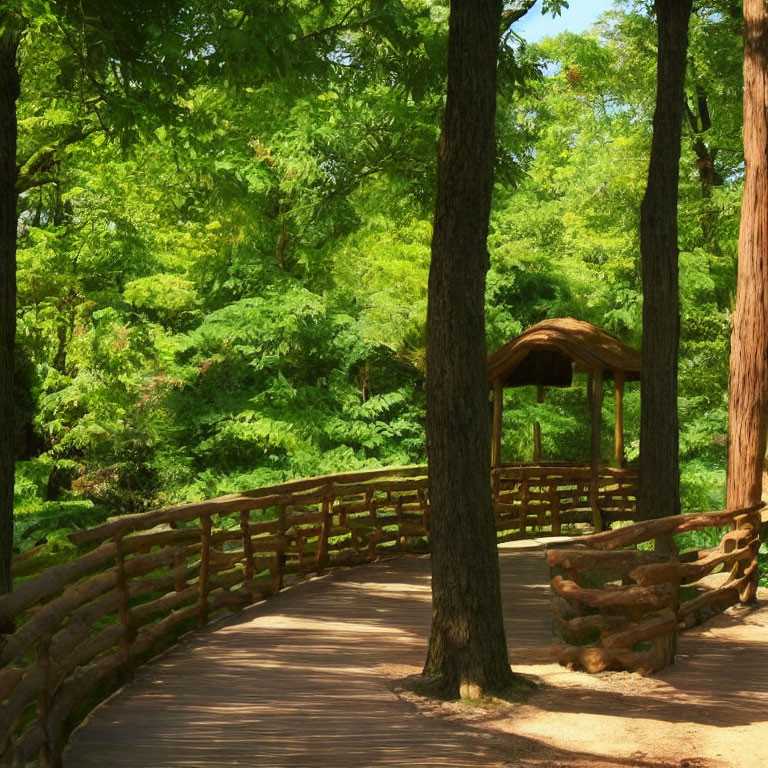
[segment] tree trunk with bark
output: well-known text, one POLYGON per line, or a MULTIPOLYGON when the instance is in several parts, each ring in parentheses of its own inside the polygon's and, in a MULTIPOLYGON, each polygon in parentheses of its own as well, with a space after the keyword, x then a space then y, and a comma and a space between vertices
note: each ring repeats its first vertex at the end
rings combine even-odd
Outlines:
MULTIPOLYGON (((737 292, 731 340, 729 402, 729 440, 727 490, 727 504, 729 508, 749 506, 760 502, 765 455, 768 402, 768 12, 763 0, 744 0, 744 53, 743 136, 745 160, 745 180, 739 238, 737 292)), ((755 569, 745 600, 754 600, 758 576, 755 569)), ((759 515, 754 522, 759 526, 759 515)))
POLYGON ((438 187, 429 279, 427 333, 427 446, 430 475, 433 616, 424 674, 433 684, 435 692, 446 697, 471 696, 506 690, 514 680, 509 665, 502 615, 495 530, 489 479, 491 438, 488 405, 488 384, 485 371, 486 357, 484 299, 488 257, 486 241, 488 232, 495 152, 496 64, 502 4, 499 0, 452 0, 448 50, 448 90, 438 161, 438 187))
POLYGON ((653 121, 653 136, 646 192, 641 207, 640 247, 642 260, 643 321, 640 448, 640 489, 638 519, 648 519, 678 514, 680 509, 679 488, 677 385, 679 333, 678 250, 677 209, 688 26, 692 4, 691 0, 656 0, 658 35, 657 83, 656 106, 653 121))
POLYGON ((17 225, 16 160, 16 102, 19 92, 19 79, 16 63, 18 36, 12 31, 3 30, 0 34, 0 595, 11 590, 11 567, 13 532, 13 495, 15 462, 14 377, 14 356, 16 301, 16 229, 17 225))

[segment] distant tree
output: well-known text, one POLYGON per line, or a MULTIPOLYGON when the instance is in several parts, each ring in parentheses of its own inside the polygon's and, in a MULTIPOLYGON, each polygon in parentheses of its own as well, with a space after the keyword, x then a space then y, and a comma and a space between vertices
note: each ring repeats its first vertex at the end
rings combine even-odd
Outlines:
POLYGON ((16 164, 16 101, 19 94, 19 80, 16 59, 20 36, 20 19, 9 10, 0 10, 0 595, 11 590, 11 557, 13 537, 13 502, 15 453, 14 448, 14 353, 16 306, 16 208, 17 204, 16 181, 17 177, 16 164))
POLYGON ((438 161, 438 182, 428 294, 427 331, 427 447, 430 475, 433 616, 424 675, 434 681, 436 694, 452 697, 502 690, 512 683, 502 616, 494 519, 489 486, 490 454, 484 303, 488 258, 487 241, 495 154, 494 123, 496 104, 497 52, 502 8, 501 0, 453 0, 450 11, 447 98, 438 161))
MULTIPOLYGON (((766 446, 766 429, 768 417, 768 247, 768 11, 763 0, 744 0, 744 111, 743 138, 746 169, 739 238, 737 291, 731 342, 729 400, 729 442, 727 488, 727 504, 731 509, 760 503, 766 446)), ((758 576, 755 569, 750 585, 741 595, 745 601, 754 599, 758 576)))
POLYGON ((79 93, 102 130, 124 131, 135 128, 141 116, 149 113, 147 83, 154 84, 152 104, 156 113, 173 108, 173 96, 192 63, 177 25, 189 19, 177 2, 140 5, 114 2, 61 0, 39 4, 18 0, 0 5, 0 595, 12 589, 10 573, 13 541, 13 499, 15 451, 14 360, 16 313, 16 250, 18 193, 50 182, 61 150, 92 132, 78 123, 56 141, 18 162, 16 102, 22 87, 19 64, 28 35, 55 31, 66 43, 66 56, 58 78, 79 93))
POLYGON ((679 453, 677 398, 678 352, 680 329, 680 311, 678 277, 678 189, 688 28, 692 5, 691 0, 656 0, 658 39, 656 104, 653 121, 653 135, 646 191, 641 207, 640 242, 642 263, 643 315, 640 451, 640 492, 638 516, 643 519, 679 514, 680 508, 679 453))

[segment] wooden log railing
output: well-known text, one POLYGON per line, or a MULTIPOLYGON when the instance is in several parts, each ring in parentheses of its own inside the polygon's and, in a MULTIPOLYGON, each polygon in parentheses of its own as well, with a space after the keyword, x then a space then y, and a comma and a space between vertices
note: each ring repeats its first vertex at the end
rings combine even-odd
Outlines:
MULTIPOLYGON (((593 523, 594 508, 590 493, 592 475, 590 463, 545 462, 537 463, 506 464, 492 470, 492 482, 497 521, 497 527, 508 525, 510 533, 505 539, 524 537, 526 531, 559 535, 568 526, 593 523)), ((604 526, 613 522, 632 520, 635 516, 638 476, 634 470, 604 467, 598 472, 597 501, 604 526)))
POLYGON ((69 536, 76 550, 70 560, 41 570, 45 556, 32 554, 16 560, 14 592, 0 597, 0 617, 14 624, 15 632, 0 638, 0 766, 24 766, 37 759, 41 765, 56 765, 71 729, 100 701, 130 676, 135 667, 173 643, 179 635, 205 623, 222 612, 237 610, 297 580, 337 565, 353 565, 406 550, 425 551, 429 512, 426 467, 406 467, 341 474, 295 481, 217 499, 121 517, 69 536))
POLYGON ((760 514, 761 506, 699 514, 687 514, 647 521, 587 536, 548 549, 547 558, 552 571, 554 656, 561 664, 594 672, 615 668, 646 673, 657 671, 674 661, 677 633, 700 623, 740 601, 749 600, 756 580, 760 514), (731 525, 716 547, 678 552, 673 537, 684 532, 731 525), (646 543, 654 543, 654 548, 636 549, 646 543))
MULTIPOLYGON (((176 641, 180 635, 225 612, 238 610, 300 579, 339 565, 353 565, 406 551, 426 551, 429 526, 428 476, 424 466, 353 472, 298 480, 211 500, 123 516, 69 535, 74 549, 67 561, 46 568, 47 553, 31 551, 14 562, 15 591, 0 598, 0 626, 10 621, 16 631, 0 638, 0 766, 22 766, 35 759, 42 765, 56 765, 69 734, 93 706, 129 678, 136 667, 176 641)), ((498 540, 558 532, 569 523, 591 519, 587 497, 589 465, 504 466, 493 475, 498 540)), ((608 473, 601 491, 607 505, 615 495, 627 499, 627 477, 608 473)))

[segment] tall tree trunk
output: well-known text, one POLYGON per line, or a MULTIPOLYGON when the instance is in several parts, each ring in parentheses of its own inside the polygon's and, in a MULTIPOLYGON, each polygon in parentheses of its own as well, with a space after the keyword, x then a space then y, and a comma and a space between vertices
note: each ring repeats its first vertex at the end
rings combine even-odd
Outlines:
POLYGON ((679 488, 677 385, 679 333, 678 249, 677 204, 688 30, 692 0, 656 0, 658 35, 658 56, 656 106, 653 121, 653 136, 646 192, 641 207, 640 243, 642 260, 643 320, 640 449, 640 492, 638 518, 645 519, 678 514, 680 509, 679 488))
POLYGON ((501 0, 453 0, 450 13, 447 99, 438 162, 438 186, 428 293, 427 344, 427 446, 430 474, 433 616, 424 675, 433 679, 438 693, 451 697, 503 690, 512 683, 502 616, 494 519, 489 484, 491 435, 488 414, 484 304, 486 274, 488 267, 487 239, 493 179, 497 49, 502 5, 501 0))
POLYGON ((19 91, 19 80, 16 64, 18 37, 13 32, 3 31, 0 35, 0 595, 11 590, 11 566, 13 531, 13 495, 15 456, 14 399, 14 356, 16 301, 16 229, 17 225, 16 162, 16 101, 19 91))
MULTIPOLYGON (((746 168, 739 241, 737 292, 731 341, 729 409, 729 441, 727 491, 727 505, 732 508, 754 505, 760 501, 765 454, 768 401, 768 12, 763 0, 744 0, 744 50, 743 137, 746 168)), ((754 598, 758 575, 755 570, 750 588, 742 596, 746 601, 754 598)))

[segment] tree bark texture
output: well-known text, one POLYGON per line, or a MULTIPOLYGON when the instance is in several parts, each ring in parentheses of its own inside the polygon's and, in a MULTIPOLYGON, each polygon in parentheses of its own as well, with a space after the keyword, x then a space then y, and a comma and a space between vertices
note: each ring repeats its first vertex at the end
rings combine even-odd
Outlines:
POLYGON ((15 462, 14 437, 14 356, 16 301, 16 229, 17 225, 16 160, 16 102, 19 92, 19 79, 16 64, 18 38, 13 32, 2 32, 0 36, 0 595, 11 590, 11 567, 13 532, 13 495, 15 462))
POLYGON ((19 80, 16 64, 18 37, 11 32, 2 32, 0 36, 0 595, 11 590, 11 567, 13 532, 13 496, 15 455, 13 394, 14 390, 14 357, 16 298, 16 241, 17 211, 16 176, 16 101, 19 91, 19 80))
POLYGON ((640 244, 642 261, 643 320, 640 447, 640 494, 638 508, 639 520, 679 514, 680 508, 677 391, 678 353, 680 326, 679 314, 677 205, 687 47, 691 0, 656 0, 658 32, 657 83, 656 106, 653 121, 653 135, 647 185, 641 208, 640 244))
POLYGON ((424 675, 434 679, 442 696, 470 695, 503 690, 512 682, 501 610, 498 560, 489 479, 491 435, 489 420, 484 307, 485 282, 488 265, 487 240, 495 153, 496 63, 502 3, 498 0, 452 0, 448 49, 448 91, 438 162, 438 185, 429 282, 427 331, 427 446, 430 475, 433 616, 424 675))
MULTIPOLYGON (((768 12, 763 0, 744 0, 744 51, 743 136, 745 159, 745 181, 740 226, 738 261, 737 291, 731 340, 729 402, 729 440, 727 486, 727 506, 734 509, 760 502, 765 454, 768 401, 768 12)), ((754 588, 749 596, 754 597, 754 588)))

